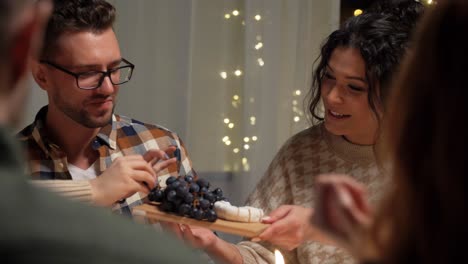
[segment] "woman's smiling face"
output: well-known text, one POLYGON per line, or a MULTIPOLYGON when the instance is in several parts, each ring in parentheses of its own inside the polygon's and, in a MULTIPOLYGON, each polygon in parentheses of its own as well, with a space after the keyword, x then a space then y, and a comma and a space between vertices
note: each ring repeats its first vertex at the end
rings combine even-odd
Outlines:
POLYGON ((370 107, 368 100, 368 92, 369 86, 366 74, 366 66, 359 50, 351 47, 337 47, 332 53, 321 82, 321 96, 325 110, 325 118, 324 123, 327 130, 333 134, 343 136, 349 141, 356 144, 365 145, 371 145, 375 143, 379 123, 377 117, 370 107))

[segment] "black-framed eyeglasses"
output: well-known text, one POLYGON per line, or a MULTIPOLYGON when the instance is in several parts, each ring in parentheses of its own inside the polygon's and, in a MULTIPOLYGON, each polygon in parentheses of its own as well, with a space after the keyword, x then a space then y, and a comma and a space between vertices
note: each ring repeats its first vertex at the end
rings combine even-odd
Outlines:
POLYGON ((90 90, 99 88, 102 84, 105 77, 109 77, 111 83, 115 85, 119 85, 127 82, 131 79, 135 65, 123 58, 121 64, 125 62, 125 64, 109 70, 105 71, 91 71, 76 73, 69 70, 55 63, 45 60, 40 60, 41 63, 49 65, 63 72, 75 77, 78 88, 86 90, 90 90))

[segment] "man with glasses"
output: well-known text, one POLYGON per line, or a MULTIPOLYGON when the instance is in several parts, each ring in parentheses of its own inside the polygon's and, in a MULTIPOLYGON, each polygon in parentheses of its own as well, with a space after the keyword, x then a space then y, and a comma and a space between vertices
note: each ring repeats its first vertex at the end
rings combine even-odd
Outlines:
POLYGON ((88 201, 101 206, 111 206, 116 210, 129 215, 131 208, 142 203, 142 199, 154 187, 158 177, 185 175, 195 175, 183 144, 176 134, 160 126, 145 124, 139 121, 114 114, 118 91, 122 85, 131 80, 135 66, 122 56, 116 36, 112 28, 115 17, 115 8, 104 0, 78 0, 62 1, 56 0, 54 9, 45 34, 45 44, 39 60, 33 63, 32 72, 35 80, 41 88, 47 92, 49 104, 39 111, 34 122, 20 132, 20 139, 25 143, 29 157, 29 168, 33 179, 35 183, 72 198, 88 201), (168 158, 175 153, 178 158, 168 158))
POLYGON ((168 235, 155 232, 147 226, 137 225, 127 219, 113 216, 107 211, 57 197, 57 195, 31 185, 26 180, 21 153, 12 134, 12 129, 22 117, 29 83, 25 81, 28 75, 28 58, 30 54, 36 57, 40 47, 42 33, 51 10, 51 2, 44 0, 35 1, 29 0, 0 0, 0 139, 0 148, 2 152, 0 159, 0 211, 3 215, 0 219, 0 255, 1 263, 55 263, 112 264, 135 263, 141 264, 154 263, 203 263, 194 252, 168 235))
POLYGON ((76 73, 72 72, 61 66, 52 62, 45 60, 40 60, 40 64, 41 63, 47 64, 76 78, 76 85, 80 88, 86 90, 91 90, 99 88, 104 80, 105 77, 108 77, 113 85, 119 85, 128 82, 131 78, 134 69, 134 65, 128 61, 126 59, 122 58, 123 65, 109 70, 105 72, 101 71, 93 71, 76 73))

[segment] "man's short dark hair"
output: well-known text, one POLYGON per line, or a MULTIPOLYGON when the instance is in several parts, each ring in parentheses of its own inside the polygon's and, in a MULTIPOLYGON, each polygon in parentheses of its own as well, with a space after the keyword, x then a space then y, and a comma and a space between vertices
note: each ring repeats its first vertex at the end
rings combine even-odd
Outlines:
POLYGON ((82 32, 87 32, 100 33, 112 27, 115 20, 116 12, 114 6, 104 0, 54 0, 54 7, 53 12, 47 26, 45 34, 45 41, 41 57, 42 59, 46 59, 52 57, 57 49, 57 39, 64 34, 82 32))

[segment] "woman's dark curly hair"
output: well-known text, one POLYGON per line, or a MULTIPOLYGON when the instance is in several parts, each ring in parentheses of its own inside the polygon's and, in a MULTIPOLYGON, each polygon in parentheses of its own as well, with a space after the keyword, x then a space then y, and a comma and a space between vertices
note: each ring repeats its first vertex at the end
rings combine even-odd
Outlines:
POLYGON ((388 89, 390 80, 397 69, 400 61, 408 47, 412 32, 418 19, 421 15, 424 8, 422 4, 413 0, 408 1, 379 1, 378 5, 374 6, 368 11, 361 15, 349 18, 339 29, 334 31, 325 41, 321 48, 321 53, 317 59, 318 65, 314 72, 313 77, 312 86, 309 95, 309 110, 312 116, 319 120, 323 120, 323 117, 319 116, 317 108, 321 98, 321 85, 327 65, 334 50, 338 47, 346 47, 358 49, 366 65, 366 79, 369 85, 368 92, 368 102, 373 112, 378 116, 376 106, 382 106, 388 93, 388 89))

